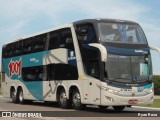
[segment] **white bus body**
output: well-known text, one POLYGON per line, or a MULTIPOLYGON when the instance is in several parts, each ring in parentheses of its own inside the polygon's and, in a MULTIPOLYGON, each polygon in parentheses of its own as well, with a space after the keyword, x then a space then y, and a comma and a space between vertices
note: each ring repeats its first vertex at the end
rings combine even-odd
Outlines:
POLYGON ((28 36, 4 45, 2 52, 2 95, 5 97, 11 97, 14 103, 23 103, 29 100, 34 101, 39 100, 43 101, 58 102, 62 108, 68 108, 71 104, 76 109, 82 109, 86 105, 90 104, 97 105, 101 108, 105 108, 108 106, 113 106, 115 110, 122 110, 125 106, 139 104, 151 104, 153 101, 153 94, 154 96, 153 85, 151 78, 152 72, 149 47, 147 43, 140 39, 145 39, 145 36, 136 32, 140 31, 136 23, 128 21, 106 20, 84 20, 46 31, 28 36), (122 40, 122 43, 117 42, 113 42, 118 33, 113 33, 114 31, 118 31, 120 36, 119 40, 122 40), (90 34, 94 42, 89 41, 88 44, 86 37, 90 38, 88 34, 90 34), (136 34, 131 42, 129 40, 130 34, 136 34), (94 33, 89 33, 90 28, 90 27, 94 28, 94 33), (126 32, 125 36, 120 32, 126 32), (112 30, 108 32, 109 26, 112 30), (130 71, 132 72, 125 73, 125 72, 130 71), (113 25, 109 24, 113 22, 113 25))

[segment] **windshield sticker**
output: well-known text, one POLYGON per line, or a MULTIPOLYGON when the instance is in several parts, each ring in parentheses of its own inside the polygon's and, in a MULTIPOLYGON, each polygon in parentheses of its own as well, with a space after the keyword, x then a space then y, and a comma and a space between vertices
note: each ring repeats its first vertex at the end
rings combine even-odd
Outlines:
POLYGON ((150 89, 152 86, 152 84, 150 84, 145 86, 139 87, 137 87, 137 91, 140 92, 141 92, 146 89, 150 89))
POLYGON ((142 63, 140 63, 140 76, 144 76, 148 75, 148 64, 142 63))

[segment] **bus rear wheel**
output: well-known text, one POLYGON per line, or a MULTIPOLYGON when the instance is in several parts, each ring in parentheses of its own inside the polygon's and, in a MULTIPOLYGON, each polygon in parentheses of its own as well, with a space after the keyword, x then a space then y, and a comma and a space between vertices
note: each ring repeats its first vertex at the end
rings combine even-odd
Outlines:
POLYGON ((125 107, 126 106, 113 106, 114 110, 118 111, 122 111, 125 107))
POLYGON ((81 103, 81 96, 78 90, 76 88, 73 92, 72 97, 72 104, 73 108, 77 110, 81 110, 85 108, 85 105, 81 103))
POLYGON ((11 90, 11 94, 12 102, 14 103, 18 103, 18 98, 16 93, 15 90, 11 90))
POLYGON ((70 107, 70 101, 71 100, 67 99, 65 90, 63 88, 60 92, 59 97, 59 103, 60 107, 66 109, 70 107))

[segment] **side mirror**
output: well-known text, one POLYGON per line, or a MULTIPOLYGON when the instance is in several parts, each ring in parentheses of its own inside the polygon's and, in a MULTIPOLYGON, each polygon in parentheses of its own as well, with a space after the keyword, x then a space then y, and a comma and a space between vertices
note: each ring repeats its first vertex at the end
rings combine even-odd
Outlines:
POLYGON ((88 45, 99 49, 101 54, 101 60, 104 62, 108 61, 107 60, 107 50, 103 45, 96 43, 91 43, 88 45))
POLYGON ((150 46, 149 44, 150 49, 154 50, 160 53, 160 48, 154 46, 150 46))

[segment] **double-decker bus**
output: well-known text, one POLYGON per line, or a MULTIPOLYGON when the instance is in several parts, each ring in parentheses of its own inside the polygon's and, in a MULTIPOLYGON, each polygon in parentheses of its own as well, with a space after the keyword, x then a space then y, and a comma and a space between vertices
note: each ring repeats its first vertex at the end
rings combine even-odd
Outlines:
POLYGON ((5 97, 11 97, 13 102, 23 104, 28 101, 33 101, 58 102, 61 108, 67 108, 71 106, 75 109, 83 109, 87 105, 97 105, 101 109, 105 109, 109 106, 111 106, 116 110, 122 110, 127 106, 138 104, 151 104, 153 101, 153 95, 154 95, 152 79, 152 68, 150 50, 147 40, 143 31, 139 24, 131 21, 108 19, 89 19, 85 20, 82 20, 66 25, 21 38, 17 40, 4 45, 2 49, 2 95, 5 97))

